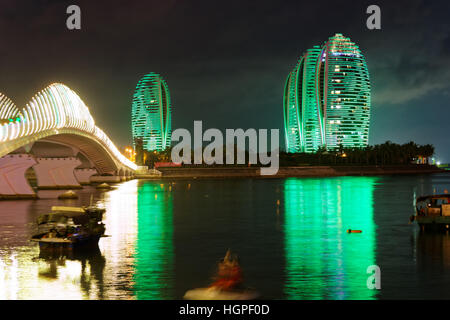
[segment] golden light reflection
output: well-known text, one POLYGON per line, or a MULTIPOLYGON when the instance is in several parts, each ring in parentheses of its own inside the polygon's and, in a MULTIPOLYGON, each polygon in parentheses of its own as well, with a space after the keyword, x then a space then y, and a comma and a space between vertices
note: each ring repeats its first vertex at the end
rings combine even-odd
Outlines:
POLYGON ((4 255, 0 258, 0 298, 6 300, 14 300, 18 299, 33 300, 37 299, 44 300, 49 300, 62 299, 66 300, 86 298, 80 289, 81 265, 80 261, 67 261, 65 266, 58 265, 55 261, 51 260, 45 261, 38 260, 31 258, 38 255, 38 248, 32 248, 32 250, 21 250, 18 254, 4 255))
MULTIPOLYGON (((98 248, 92 250, 67 252, 41 252, 38 245, 29 241, 34 223, 34 218, 28 219, 29 210, 23 210, 18 213, 13 210, 13 202, 2 204, 0 212, 4 221, 9 221, 6 226, 0 225, 0 234, 4 235, 14 229, 14 237, 10 235, 10 239, 3 237, 4 242, 0 246, 0 300, 26 299, 59 300, 103 299, 135 299, 133 292, 130 288, 133 284, 132 272, 134 264, 134 250, 137 234, 137 181, 129 181, 118 185, 112 191, 100 194, 102 200, 97 204, 106 208, 104 220, 108 237, 100 239, 98 248)), ((45 208, 46 204, 40 205, 45 208)))
POLYGON ((105 269, 105 273, 111 277, 113 284, 109 289, 108 294, 110 298, 119 297, 123 297, 125 288, 121 287, 118 283, 127 283, 127 286, 133 286, 133 272, 135 249, 137 237, 137 209, 138 180, 132 180, 127 182, 120 184, 118 188, 105 194, 104 200, 106 211, 104 222, 106 227, 105 235, 111 235, 111 237, 101 238, 99 245, 101 250, 108 259, 105 269))

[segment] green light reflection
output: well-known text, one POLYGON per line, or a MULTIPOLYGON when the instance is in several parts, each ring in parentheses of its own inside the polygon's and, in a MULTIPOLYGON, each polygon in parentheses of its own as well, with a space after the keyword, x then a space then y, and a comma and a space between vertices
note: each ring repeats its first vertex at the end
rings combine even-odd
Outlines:
POLYGON ((134 289, 138 300, 174 299, 174 259, 173 236, 173 216, 172 193, 167 184, 161 184, 157 182, 145 181, 138 187, 138 235, 135 259, 135 272, 134 276, 135 284, 134 289))
POLYGON ((366 281, 369 276, 366 272, 368 266, 375 264, 376 237, 376 228, 373 218, 373 191, 377 178, 373 177, 341 177, 337 178, 309 178, 305 179, 293 178, 286 179, 284 185, 284 192, 286 277, 284 291, 286 299, 374 299, 375 291, 367 288, 366 281), (358 229, 364 231, 359 234, 347 234, 346 229, 358 229))

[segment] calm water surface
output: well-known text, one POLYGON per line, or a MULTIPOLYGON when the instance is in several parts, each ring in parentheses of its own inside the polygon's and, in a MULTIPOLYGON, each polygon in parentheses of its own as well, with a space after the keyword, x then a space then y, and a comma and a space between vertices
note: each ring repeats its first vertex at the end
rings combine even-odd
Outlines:
POLYGON ((80 191, 80 199, 64 201, 55 198, 62 191, 40 191, 41 200, 0 202, 0 299, 180 299, 187 290, 208 285, 218 260, 229 247, 239 254, 247 285, 256 288, 267 299, 450 299, 450 236, 445 234, 431 235, 420 234, 417 226, 408 224, 409 216, 414 213, 414 199, 422 194, 442 193, 450 188, 450 174, 420 176, 350 177, 316 178, 150 181, 131 181, 118 184, 113 191, 100 192, 89 186, 80 191), (29 242, 37 215, 49 212, 52 205, 88 205, 92 193, 96 202, 107 209, 105 216, 106 232, 110 237, 102 238, 97 251, 66 256, 50 257, 41 255, 37 244, 29 242), (365 272, 370 264, 381 267, 381 290, 368 290, 366 283, 369 274, 365 272), (364 230, 361 234, 346 234, 348 228, 364 230))

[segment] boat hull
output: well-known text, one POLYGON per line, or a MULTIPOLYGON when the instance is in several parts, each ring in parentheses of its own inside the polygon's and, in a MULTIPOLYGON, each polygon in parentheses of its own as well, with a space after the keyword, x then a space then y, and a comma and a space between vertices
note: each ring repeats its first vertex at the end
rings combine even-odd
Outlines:
POLYGON ((428 230, 433 231, 440 231, 438 230, 445 231, 450 230, 450 217, 448 216, 425 216, 421 217, 416 215, 415 220, 419 226, 422 231, 428 230))
POLYGON ((98 247, 98 242, 101 236, 91 236, 89 237, 71 240, 59 241, 52 241, 51 239, 47 240, 39 239, 41 240, 33 240, 39 243, 40 250, 71 250, 79 248, 79 249, 84 248, 93 248, 98 247))

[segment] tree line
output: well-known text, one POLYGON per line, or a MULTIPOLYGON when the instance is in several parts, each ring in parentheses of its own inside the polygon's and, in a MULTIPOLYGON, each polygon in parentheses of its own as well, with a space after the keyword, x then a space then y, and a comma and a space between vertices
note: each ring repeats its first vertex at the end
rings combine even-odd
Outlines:
POLYGON ((429 158, 433 156, 434 152, 434 146, 430 144, 419 145, 412 141, 404 144, 398 144, 387 140, 384 144, 371 145, 361 148, 346 148, 341 145, 339 148, 333 151, 328 151, 324 148, 319 148, 315 153, 292 153, 280 152, 280 166, 309 165, 343 165, 347 164, 360 165, 405 165, 413 163, 419 158, 423 158, 425 163, 429 164, 429 158))
MULTIPOLYGON (((429 162, 429 158, 433 156, 435 150, 432 144, 419 145, 412 141, 404 144, 397 144, 387 140, 384 144, 371 145, 361 148, 348 148, 341 146, 335 150, 331 151, 324 148, 319 148, 315 153, 288 153, 284 151, 280 151, 279 158, 280 166, 322 165, 407 165, 416 162, 420 157, 427 165, 429 162)), ((171 149, 170 147, 162 151, 147 151, 143 150, 143 164, 152 168, 156 162, 171 162, 171 149)), ((249 155, 245 150, 245 154, 246 163, 248 163, 249 155)), ((198 165, 191 164, 187 166, 207 166, 206 164, 198 165)), ((242 165, 219 165, 213 166, 244 166, 242 165)), ((223 150, 225 164, 225 150, 223 150)), ((237 151, 235 147, 235 156, 237 151)))

